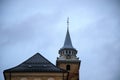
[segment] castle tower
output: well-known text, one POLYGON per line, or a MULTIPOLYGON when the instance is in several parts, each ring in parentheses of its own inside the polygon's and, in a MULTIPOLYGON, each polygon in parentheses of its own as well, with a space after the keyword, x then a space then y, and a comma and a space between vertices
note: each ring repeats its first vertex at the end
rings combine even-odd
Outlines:
POLYGON ((69 72, 68 79, 69 80, 80 80, 79 75, 79 70, 81 61, 79 59, 76 55, 77 54, 77 50, 72 46, 72 42, 70 37, 69 28, 69 17, 67 20, 67 31, 65 41, 63 46, 59 51, 59 56, 56 61, 56 66, 63 69, 68 71, 69 72))

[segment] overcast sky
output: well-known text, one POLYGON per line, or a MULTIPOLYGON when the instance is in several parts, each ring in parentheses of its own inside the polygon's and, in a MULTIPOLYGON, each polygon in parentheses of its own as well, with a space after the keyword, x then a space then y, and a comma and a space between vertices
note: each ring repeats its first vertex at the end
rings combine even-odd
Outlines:
POLYGON ((67 26, 66 21, 67 21, 67 17, 69 17, 70 23, 70 33, 73 45, 78 51, 77 57, 78 56, 82 62, 80 68, 80 76, 81 80, 120 80, 120 1, 118 0, 0 0, 0 80, 4 80, 3 75, 3 70, 13 67, 21 63, 38 52, 40 53, 54 64, 56 63, 56 57, 58 57, 58 51, 63 45, 66 33, 67 26))

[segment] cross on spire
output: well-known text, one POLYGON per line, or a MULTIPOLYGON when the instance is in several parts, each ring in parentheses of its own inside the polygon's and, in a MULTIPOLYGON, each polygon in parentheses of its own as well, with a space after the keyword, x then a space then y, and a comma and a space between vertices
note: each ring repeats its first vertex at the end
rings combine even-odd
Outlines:
POLYGON ((69 16, 67 19, 67 30, 69 30, 69 16))

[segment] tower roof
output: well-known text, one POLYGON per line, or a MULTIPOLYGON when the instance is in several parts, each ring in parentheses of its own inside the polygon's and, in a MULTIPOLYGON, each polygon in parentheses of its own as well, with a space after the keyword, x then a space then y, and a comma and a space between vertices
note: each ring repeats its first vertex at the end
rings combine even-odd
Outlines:
POLYGON ((69 31, 69 28, 67 28, 67 31, 65 39, 64 44, 62 48, 73 48, 71 39, 69 31))
POLYGON ((41 55, 41 54, 37 53, 30 58, 24 62, 17 66, 6 70, 3 72, 66 72, 66 71, 62 69, 57 67, 45 58, 41 55))
POLYGON ((69 18, 67 18, 67 31, 65 39, 64 44, 62 48, 62 49, 67 48, 74 49, 72 45, 72 43, 69 31, 69 18))

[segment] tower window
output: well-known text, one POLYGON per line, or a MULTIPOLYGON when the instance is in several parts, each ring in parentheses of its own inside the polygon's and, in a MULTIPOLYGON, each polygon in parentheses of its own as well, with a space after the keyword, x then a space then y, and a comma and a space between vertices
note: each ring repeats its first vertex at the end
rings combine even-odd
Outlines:
POLYGON ((69 55, 71 52, 72 51, 69 51, 69 55))
POLYGON ((69 72, 70 68, 70 65, 67 65, 66 67, 66 71, 67 69, 69 72))
POLYGON ((67 49, 66 52, 67 53, 68 53, 67 49))
POLYGON ((64 51, 61 52, 64 54, 64 51))

